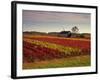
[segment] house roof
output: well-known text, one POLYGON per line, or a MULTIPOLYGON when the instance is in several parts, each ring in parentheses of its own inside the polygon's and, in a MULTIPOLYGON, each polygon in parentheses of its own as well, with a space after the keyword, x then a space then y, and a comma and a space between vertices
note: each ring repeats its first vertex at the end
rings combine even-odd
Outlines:
POLYGON ((61 31, 60 34, 65 34, 72 33, 70 31, 61 31))

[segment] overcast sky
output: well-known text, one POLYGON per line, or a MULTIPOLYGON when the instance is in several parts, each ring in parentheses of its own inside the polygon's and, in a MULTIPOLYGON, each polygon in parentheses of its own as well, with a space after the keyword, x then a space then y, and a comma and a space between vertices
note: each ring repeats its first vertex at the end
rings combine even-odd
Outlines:
POLYGON ((77 26, 79 29, 81 34, 82 33, 90 33, 91 31, 91 27, 90 23, 91 19, 90 20, 91 15, 88 13, 80 13, 64 12, 59 12, 45 11, 41 11, 27 10, 23 10, 22 19, 23 19, 22 23, 23 21, 23 31, 31 31, 46 32, 59 32, 63 30, 63 27, 66 31, 69 30, 71 31, 71 28, 75 26, 77 26))

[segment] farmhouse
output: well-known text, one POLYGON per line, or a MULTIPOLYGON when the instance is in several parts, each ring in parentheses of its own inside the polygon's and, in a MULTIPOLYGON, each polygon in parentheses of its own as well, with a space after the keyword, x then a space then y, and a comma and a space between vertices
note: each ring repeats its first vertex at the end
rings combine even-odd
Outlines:
POLYGON ((59 32, 58 36, 63 37, 71 37, 71 31, 63 31, 59 32))

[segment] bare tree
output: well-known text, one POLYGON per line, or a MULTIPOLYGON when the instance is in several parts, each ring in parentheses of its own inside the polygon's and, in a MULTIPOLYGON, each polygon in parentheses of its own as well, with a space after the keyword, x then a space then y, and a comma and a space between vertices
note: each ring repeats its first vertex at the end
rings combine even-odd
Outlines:
POLYGON ((72 29, 72 33, 78 33, 79 31, 78 27, 77 26, 73 26, 75 27, 72 27, 71 31, 72 29))

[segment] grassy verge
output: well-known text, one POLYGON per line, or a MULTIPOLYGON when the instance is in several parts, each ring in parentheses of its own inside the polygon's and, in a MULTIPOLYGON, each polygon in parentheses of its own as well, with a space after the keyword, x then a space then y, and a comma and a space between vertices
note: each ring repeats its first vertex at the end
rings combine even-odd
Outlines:
POLYGON ((42 61, 30 63, 23 63, 23 69, 36 69, 49 68, 55 68, 68 67, 77 67, 86 66, 90 66, 91 64, 90 59, 90 55, 83 55, 79 56, 71 57, 67 58, 57 59, 42 61))

